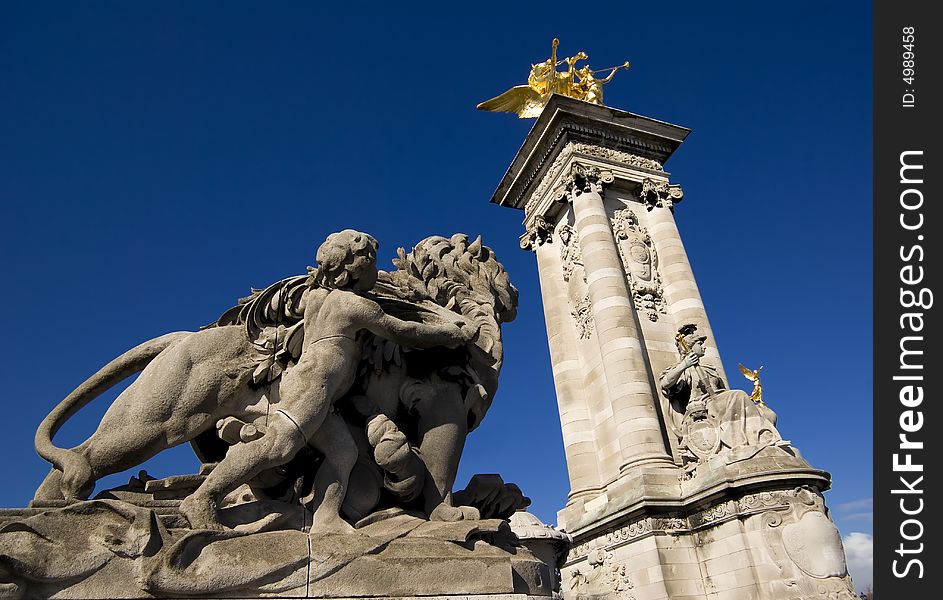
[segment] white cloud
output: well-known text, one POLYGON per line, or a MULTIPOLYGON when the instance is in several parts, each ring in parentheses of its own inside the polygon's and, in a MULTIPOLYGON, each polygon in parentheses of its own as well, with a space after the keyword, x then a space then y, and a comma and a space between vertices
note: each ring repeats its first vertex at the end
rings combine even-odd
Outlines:
POLYGON ((853 532, 843 538, 843 541, 848 567, 857 589, 862 592, 865 587, 873 583, 873 537, 869 533, 853 532))
POLYGON ((853 511, 860 511, 863 509, 870 510, 873 506, 873 498, 864 498, 862 499, 854 500, 837 505, 836 509, 840 511, 850 512, 853 511))
POLYGON ((870 523, 873 521, 873 512, 861 512, 852 514, 842 517, 842 521, 864 521, 870 523))

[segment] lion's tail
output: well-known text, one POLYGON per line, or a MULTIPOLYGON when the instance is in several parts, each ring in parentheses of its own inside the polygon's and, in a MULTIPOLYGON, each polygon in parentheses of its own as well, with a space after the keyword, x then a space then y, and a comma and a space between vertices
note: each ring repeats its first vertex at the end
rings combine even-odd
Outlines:
POLYGON ((37 453, 71 478, 84 479, 91 477, 90 467, 82 456, 67 449, 59 448, 52 443, 52 438, 63 424, 79 410, 100 395, 121 381, 141 371, 161 352, 173 344, 192 335, 192 332, 176 332, 164 335, 145 342, 126 352, 113 360, 74 390, 45 417, 36 431, 34 442, 37 453))

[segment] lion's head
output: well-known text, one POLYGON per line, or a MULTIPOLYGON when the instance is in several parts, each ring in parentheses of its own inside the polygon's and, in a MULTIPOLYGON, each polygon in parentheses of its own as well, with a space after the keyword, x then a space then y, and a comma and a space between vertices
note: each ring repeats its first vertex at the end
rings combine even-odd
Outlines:
POLYGON ((392 261, 397 268, 390 276, 394 284, 419 296, 431 299, 440 305, 452 308, 458 306, 463 314, 468 310, 460 304, 471 302, 492 307, 494 318, 500 323, 509 322, 515 319, 518 299, 518 290, 512 285, 504 268, 496 259, 492 250, 481 243, 480 236, 470 243, 467 234, 455 234, 450 238, 432 236, 420 241, 409 254, 402 248, 398 248, 398 258, 392 261))

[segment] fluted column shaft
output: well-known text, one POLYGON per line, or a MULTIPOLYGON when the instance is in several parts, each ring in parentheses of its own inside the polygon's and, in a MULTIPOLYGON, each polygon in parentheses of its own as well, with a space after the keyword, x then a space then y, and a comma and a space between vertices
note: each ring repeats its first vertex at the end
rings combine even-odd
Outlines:
POLYGON ((577 349, 577 341, 571 323, 572 319, 566 287, 560 273, 559 251, 554 244, 540 244, 535 249, 555 387, 559 410, 570 485, 570 500, 597 492, 602 488, 594 429, 583 385, 583 369, 577 349))
POLYGON ((666 449, 661 423, 656 410, 649 370, 640 343, 641 336, 637 326, 621 260, 601 194, 596 191, 578 191, 570 196, 584 265, 608 394, 621 450, 622 470, 647 463, 673 464, 666 449))
POLYGON ((669 309, 678 325, 693 323, 697 325, 699 334, 707 336, 707 351, 709 356, 715 359, 711 364, 719 369, 720 374, 726 379, 724 373, 716 340, 713 335, 705 308, 672 211, 665 207, 656 207, 648 214, 649 231, 659 258, 660 268, 664 283, 665 298, 669 309))

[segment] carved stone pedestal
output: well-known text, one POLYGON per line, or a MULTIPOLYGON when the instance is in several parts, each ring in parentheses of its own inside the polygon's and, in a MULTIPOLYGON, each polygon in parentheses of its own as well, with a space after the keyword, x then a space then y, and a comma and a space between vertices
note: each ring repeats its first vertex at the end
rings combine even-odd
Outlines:
MULTIPOLYGON (((396 508, 370 517, 352 534, 309 534, 311 515, 295 504, 273 502, 241 504, 224 510, 222 517, 232 528, 223 531, 191 530, 169 500, 149 507, 107 498, 57 507, 0 510, 0 598, 86 599, 207 597, 244 598, 484 597, 549 598, 558 584, 556 559, 548 564, 528 549, 531 540, 514 535, 507 521, 495 519, 434 523, 396 508), (262 521, 236 522, 264 515, 262 521)), ((539 543, 533 548, 543 553, 539 543)))
POLYGON ((563 590, 567 598, 612 597, 643 600, 660 598, 789 599, 824 598, 854 598, 838 530, 828 517, 820 491, 828 483, 827 474, 810 469, 801 459, 774 456, 770 447, 770 455, 756 457, 751 463, 727 464, 701 479, 671 483, 671 475, 664 473, 659 490, 657 473, 648 473, 625 482, 623 494, 613 495, 605 511, 586 516, 582 529, 571 532, 577 541, 563 569, 563 590), (677 496, 665 493, 673 486, 677 496))
POLYGON ((762 599, 855 598, 837 529, 829 518, 821 494, 829 485, 829 474, 812 468, 777 430, 775 413, 757 395, 729 389, 703 303, 674 218, 675 207, 685 196, 662 166, 688 135, 687 129, 638 115, 555 95, 547 104, 498 187, 491 202, 524 211, 522 247, 536 254, 571 490, 567 504, 558 514, 559 526, 573 537, 574 546, 563 568, 563 593, 567 598, 676 599, 762 599))

